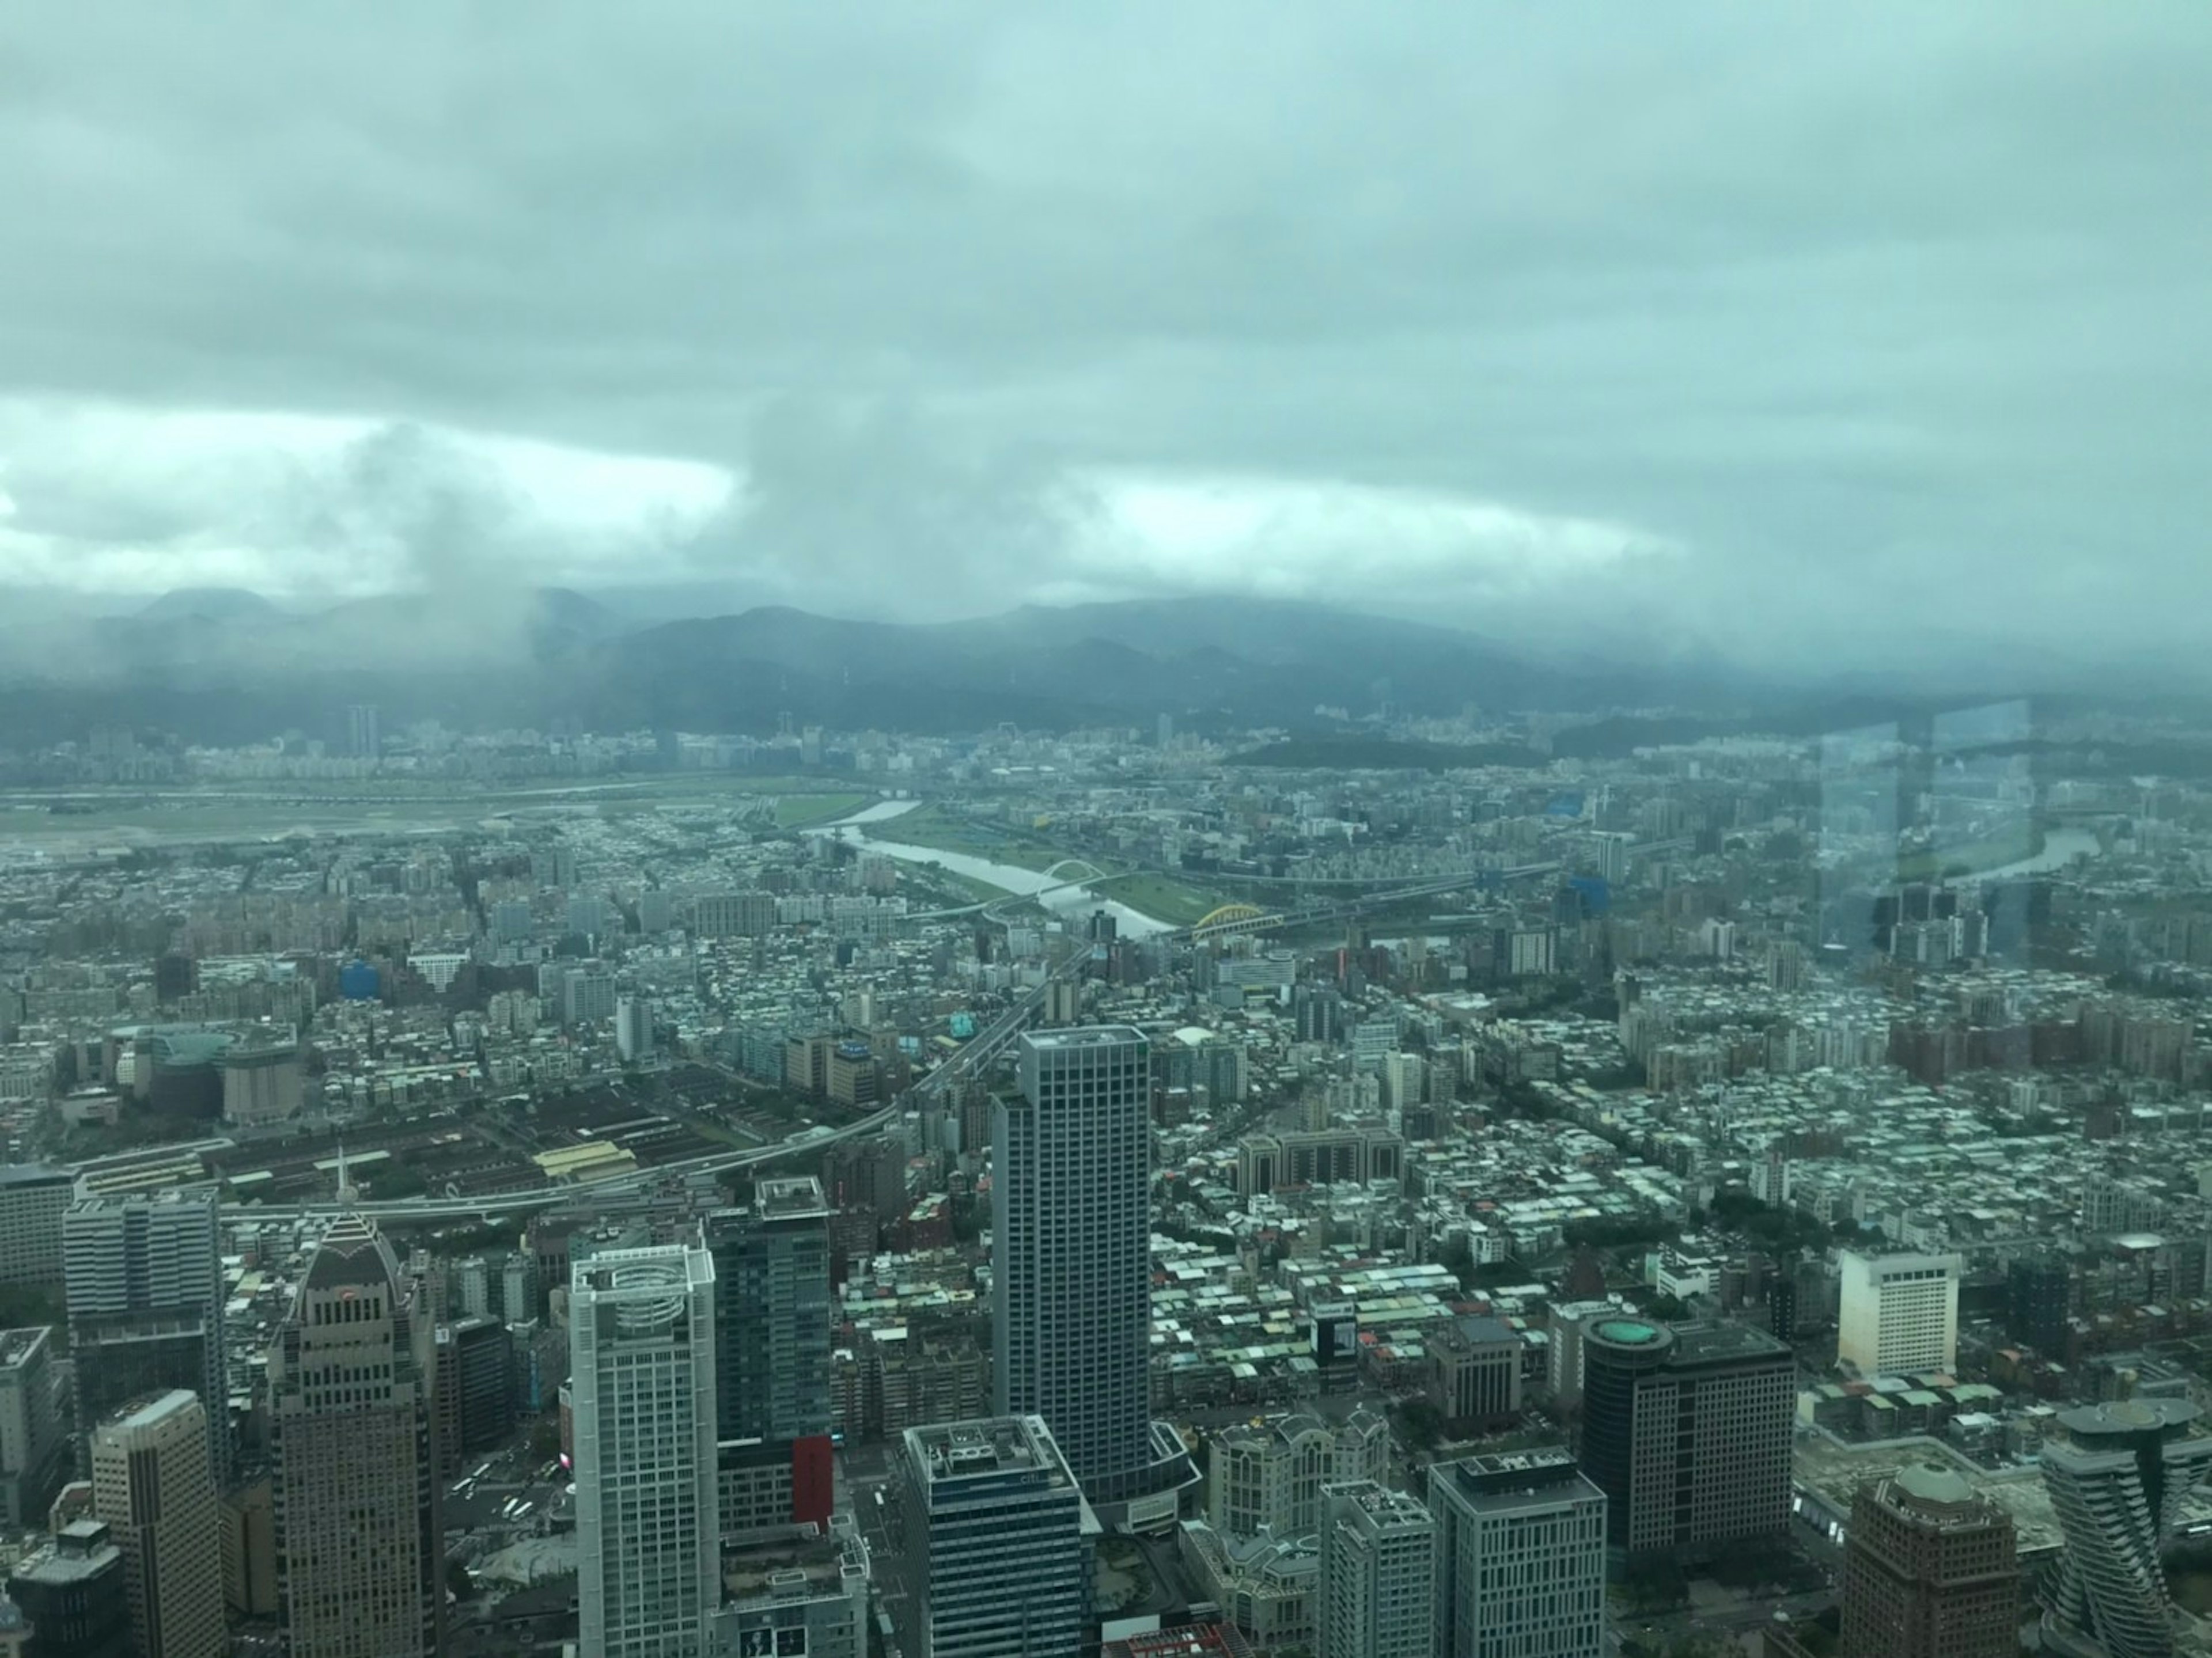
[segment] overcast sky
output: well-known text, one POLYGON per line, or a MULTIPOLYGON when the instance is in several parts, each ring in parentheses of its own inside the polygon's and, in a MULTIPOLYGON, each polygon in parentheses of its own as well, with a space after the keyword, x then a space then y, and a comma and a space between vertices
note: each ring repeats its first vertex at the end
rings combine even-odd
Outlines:
POLYGON ((1042 601, 1216 591, 1303 596, 1510 633, 1871 666, 1940 651, 2201 653, 2212 568, 2212 5, 1936 4, 1126 3, 331 5, 94 3, 23 12, 0 41, 0 583, 125 593, 237 584, 300 603, 407 586, 685 583, 844 614, 945 617, 1042 601))

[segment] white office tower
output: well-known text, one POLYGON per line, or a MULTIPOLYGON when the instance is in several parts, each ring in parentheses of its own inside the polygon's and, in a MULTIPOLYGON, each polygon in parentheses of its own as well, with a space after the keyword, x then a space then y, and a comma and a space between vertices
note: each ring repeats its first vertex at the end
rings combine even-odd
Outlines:
POLYGON ((1606 1497, 1561 1448, 1474 1457, 1430 1467, 1428 1506, 1437 1528, 1435 1658, 1601 1658, 1605 1636, 1606 1497))
POLYGON ((1869 1377, 1951 1370, 1956 1363, 1959 1281, 1963 1262, 1957 1254, 1901 1254, 1868 1256, 1848 1251, 1842 1254, 1838 1355, 1869 1377))
POLYGON ((574 1264, 569 1298, 580 1648, 586 1658, 705 1658, 720 1595, 715 1444, 716 1398, 713 1261, 703 1242, 691 1242, 601 1252, 574 1264))
POLYGON ((94 1510, 122 1553, 132 1625, 142 1658, 225 1658, 231 1649, 225 1611, 219 1503, 208 1457, 208 1414, 194 1394, 173 1389, 118 1413, 92 1430, 90 1454, 94 1510))
POLYGON ((1315 1609, 1316 1658, 1431 1658, 1435 1649, 1436 1521, 1414 1497, 1367 1480, 1326 1486, 1315 1609))
POLYGON ((615 1030, 618 1057, 625 1063, 640 1063, 651 1060, 654 1054, 653 1008, 649 998, 626 994, 617 997, 615 1014, 615 1030))
POLYGON ((1150 1287, 1149 1212, 1151 1161, 1148 1043, 1133 1029, 1102 1027, 1025 1034, 1019 1043, 1020 1102, 1000 1101, 994 1113, 993 1226, 994 1407, 1000 1416, 1041 1415, 1092 1503, 1121 1502, 1143 1486, 1152 1459, 1149 1398, 1150 1287))
POLYGON ((2212 1466, 2212 1439, 2203 1436, 2197 1406, 2180 1400, 2144 1399, 2075 1408, 2058 1416, 2069 1442, 2045 1442, 2040 1459, 2046 1486, 2064 1538, 2054 1618, 2071 1632, 2093 1641, 2108 1658, 2166 1658, 2175 1651, 2172 1602, 2161 1564, 2161 1550, 2173 1541, 2185 1499, 2212 1466))
POLYGON ((902 1437, 908 1486, 905 1522, 921 1598, 921 1658, 1072 1658, 1081 1644, 1088 1609, 1090 1551, 1084 1539, 1098 1529, 1075 1478, 1043 1419, 1030 1414, 907 1429, 902 1437))

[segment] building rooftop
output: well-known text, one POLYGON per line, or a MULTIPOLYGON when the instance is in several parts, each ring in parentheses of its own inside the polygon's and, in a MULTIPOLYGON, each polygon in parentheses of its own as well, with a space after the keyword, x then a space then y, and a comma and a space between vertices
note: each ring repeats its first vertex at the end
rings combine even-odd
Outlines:
POLYGON ((1323 1497, 1350 1502, 1381 1526, 1430 1523, 1431 1517, 1426 1507, 1411 1494, 1390 1489, 1369 1479, 1322 1486, 1323 1497))
POLYGON ((21 1365, 51 1334, 51 1327, 24 1327, 0 1333, 0 1368, 12 1368, 21 1365))
POLYGON ((1923 1436, 1849 1445, 1817 1431, 1797 1436, 1792 1458, 1794 1479, 1808 1497, 1837 1524, 1847 1526, 1852 1504, 1860 1488, 1872 1481, 1896 1479, 1909 1470, 1939 1469, 1965 1484, 1972 1497, 1990 1500, 2013 1520, 2017 1552, 2023 1557, 2037 1556, 2059 1549, 2063 1539, 2040 1472, 2031 1465, 1992 1471, 1967 1461, 1940 1441, 1923 1436))
POLYGON ((2130 1436, 2187 1426, 2201 1414, 2197 1406, 2184 1399, 2145 1397, 2086 1406, 2060 1412, 2057 1421, 2079 1441, 2130 1436))
POLYGON ((1085 1048, 1146 1042, 1143 1035, 1133 1026, 1121 1025, 1025 1033, 1021 1041, 1033 1050, 1050 1052, 1081 1050, 1085 1048))
POLYGON ((49 1548, 16 1568, 15 1576, 48 1585, 59 1586, 94 1577, 120 1561, 120 1550, 110 1540, 108 1526, 97 1521, 78 1520, 64 1526, 49 1548))
POLYGON ((763 1219, 801 1218, 827 1213, 828 1205, 820 1179, 811 1175, 762 1180, 755 1187, 755 1212, 763 1219))
POLYGON ((153 1425, 176 1411, 198 1401, 198 1394, 187 1389, 173 1388, 145 1396, 119 1410, 101 1426, 126 1430, 153 1425))
POLYGON ((1579 1470, 1571 1453, 1560 1446, 1475 1456, 1431 1467, 1431 1483, 1448 1482, 1455 1497, 1467 1507, 1483 1512, 1503 1512, 1525 1507, 1549 1506, 1570 1497, 1601 1495, 1579 1470))
POLYGON ((724 1570, 725 1587, 732 1601, 811 1598, 845 1592, 849 1573, 867 1574, 867 1551, 858 1534, 793 1527, 794 1534, 786 1538, 752 1539, 724 1570))
POLYGON ((1018 1472, 1035 1472, 1055 1484, 1074 1482, 1062 1454, 1041 1417, 1030 1415, 981 1418, 907 1429, 904 1437, 908 1456, 930 1485, 1018 1472))
POLYGON ((1685 1324, 1674 1327, 1675 1345, 1674 1363, 1717 1363, 1742 1358, 1790 1355, 1791 1348, 1769 1333, 1745 1324, 1717 1321, 1685 1324))

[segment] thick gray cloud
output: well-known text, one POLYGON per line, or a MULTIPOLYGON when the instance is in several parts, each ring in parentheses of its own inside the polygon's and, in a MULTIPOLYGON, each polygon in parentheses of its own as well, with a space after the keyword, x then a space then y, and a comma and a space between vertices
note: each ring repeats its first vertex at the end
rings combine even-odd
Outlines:
POLYGON ((1207 589, 1297 592, 1502 630, 1839 666, 1980 656, 2182 653, 2212 596, 2212 13, 2197 5, 1528 6, 1034 5, 498 5, 442 2, 358 13, 264 3, 46 8, 0 43, 0 191, 15 234, 0 273, 1 578, 182 585, 292 563, 301 593, 355 581, 380 557, 397 585, 525 569, 579 580, 728 578, 744 592, 860 613, 943 615, 1048 596, 1207 589), (653 494, 579 528, 485 454, 511 439, 723 469, 734 489, 726 507, 653 494), (210 472, 165 459, 162 414, 255 415, 210 472), (335 423, 304 455, 265 425, 272 415, 335 423))

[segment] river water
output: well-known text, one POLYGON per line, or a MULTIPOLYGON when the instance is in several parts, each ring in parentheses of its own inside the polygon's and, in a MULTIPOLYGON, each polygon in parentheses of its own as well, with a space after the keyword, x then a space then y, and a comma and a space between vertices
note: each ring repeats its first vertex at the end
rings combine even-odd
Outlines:
POLYGON ((2094 831, 2080 828, 2061 827, 2046 830, 2043 850, 2036 855, 1993 870, 1978 872, 1975 879, 1990 879, 2029 874, 2061 868, 2079 853, 2096 858, 2101 850, 2094 831))
POLYGON ((1100 899, 1079 886, 1045 894, 1042 890, 1060 885, 1062 878, 1049 878, 1042 872, 967 853, 902 843, 871 833, 872 828, 915 808, 919 801, 883 801, 807 834, 827 835, 901 861, 937 865, 947 870, 1018 894, 1036 896, 1045 908, 1066 920, 1076 922, 1100 908, 1114 917, 1121 936, 1142 938, 1173 930, 1173 924, 1147 915, 1119 901, 1100 899))

